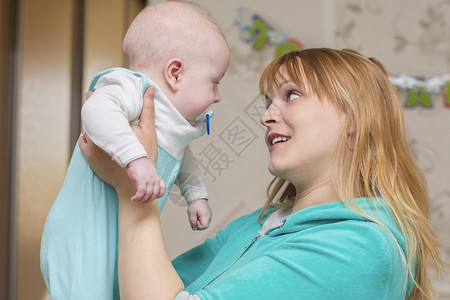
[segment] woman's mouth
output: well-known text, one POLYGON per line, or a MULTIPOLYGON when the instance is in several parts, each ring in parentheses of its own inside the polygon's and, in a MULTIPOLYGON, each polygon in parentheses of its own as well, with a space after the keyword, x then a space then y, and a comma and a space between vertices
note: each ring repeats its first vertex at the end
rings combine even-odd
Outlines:
POLYGON ((290 140, 290 138, 291 137, 276 133, 272 133, 267 136, 267 143, 269 147, 269 150, 273 149, 274 146, 281 144, 290 140))

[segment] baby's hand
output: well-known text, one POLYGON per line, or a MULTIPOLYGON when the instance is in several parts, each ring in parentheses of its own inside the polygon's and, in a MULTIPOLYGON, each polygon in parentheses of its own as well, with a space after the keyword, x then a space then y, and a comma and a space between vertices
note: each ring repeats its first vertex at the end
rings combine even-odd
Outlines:
POLYGON ((203 230, 208 228, 209 226, 212 214, 207 200, 203 199, 199 199, 193 201, 188 204, 187 212, 188 214, 189 220, 192 230, 203 230))
POLYGON ((146 202, 154 200, 161 197, 165 194, 166 188, 165 182, 161 179, 156 170, 155 166, 145 157, 142 157, 132 161, 128 164, 126 168, 128 176, 135 182, 136 186, 136 193, 131 199, 132 202, 146 202))

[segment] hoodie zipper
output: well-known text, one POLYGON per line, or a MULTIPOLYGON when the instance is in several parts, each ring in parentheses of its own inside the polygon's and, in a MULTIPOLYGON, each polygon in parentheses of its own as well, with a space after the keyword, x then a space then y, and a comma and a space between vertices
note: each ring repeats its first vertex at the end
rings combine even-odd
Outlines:
MULTIPOLYGON (((253 238, 250 242, 249 244, 244 247, 244 250, 235 261, 213 279, 208 282, 208 284, 206 284, 206 286, 210 284, 223 274, 226 272, 235 265, 248 250, 248 249, 254 245, 257 240, 262 236, 258 234, 258 235, 253 238)), ((273 228, 272 228, 265 233, 265 235, 267 235, 274 230, 279 229, 284 226, 285 222, 286 224, 286 219, 282 221, 281 225, 273 228)))
MULTIPOLYGON (((248 245, 246 246, 245 247, 246 250, 252 246, 260 236, 259 235, 255 237, 254 237, 248 245)), ((245 252, 241 254, 243 254, 246 252, 244 251, 245 252)))
POLYGON ((217 279, 219 277, 226 272, 236 264, 240 259, 254 243, 258 240, 260 236, 258 235, 252 239, 248 245, 244 247, 244 251, 240 254, 238 258, 234 260, 235 261, 231 264, 224 270, 213 279, 208 282, 205 286, 207 286, 217 279))

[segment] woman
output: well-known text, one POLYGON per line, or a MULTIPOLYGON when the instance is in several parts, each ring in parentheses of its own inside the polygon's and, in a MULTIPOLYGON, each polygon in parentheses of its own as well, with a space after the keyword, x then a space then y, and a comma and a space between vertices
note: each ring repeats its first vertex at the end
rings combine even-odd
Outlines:
MULTIPOLYGON (((442 264, 429 222, 428 200, 423 175, 411 157, 407 147, 401 107, 383 66, 376 59, 369 59, 352 50, 309 49, 286 54, 273 61, 263 72, 260 82, 261 93, 266 96, 267 110, 261 117, 261 123, 267 127, 266 140, 270 153, 269 170, 275 177, 268 189, 268 200, 262 209, 233 221, 214 238, 176 258, 171 265, 164 248, 156 202, 146 206, 133 204, 126 200, 135 192, 124 174, 106 159, 99 159, 100 153, 81 140, 82 148, 95 172, 116 187, 120 200, 119 217, 119 279, 122 298, 128 299, 204 299, 424 299, 433 297, 429 269, 442 270, 442 264)), ((141 117, 144 136, 152 139, 151 112, 141 117)), ((147 142, 148 148, 155 143, 147 142)))

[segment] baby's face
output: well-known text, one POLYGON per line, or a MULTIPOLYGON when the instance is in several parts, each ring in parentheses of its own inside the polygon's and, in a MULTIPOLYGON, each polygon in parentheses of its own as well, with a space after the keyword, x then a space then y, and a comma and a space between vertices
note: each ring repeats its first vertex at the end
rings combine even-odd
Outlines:
POLYGON ((179 94, 180 98, 174 103, 176 107, 186 120, 193 125, 196 123, 195 119, 205 111, 211 104, 221 101, 221 95, 218 86, 228 67, 230 62, 230 52, 227 44, 225 40, 221 40, 216 43, 211 43, 209 47, 204 50, 200 56, 193 61, 189 61, 184 64, 184 77, 179 87, 179 94))

